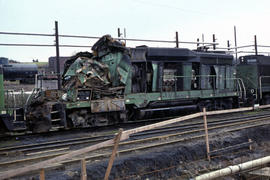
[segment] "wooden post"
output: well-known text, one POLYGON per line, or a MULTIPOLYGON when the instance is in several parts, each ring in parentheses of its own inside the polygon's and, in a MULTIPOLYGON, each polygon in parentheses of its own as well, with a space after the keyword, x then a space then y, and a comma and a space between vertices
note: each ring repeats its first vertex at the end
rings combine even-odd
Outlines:
POLYGON ((104 180, 108 180, 111 170, 115 157, 115 156, 117 152, 118 146, 120 141, 123 130, 124 129, 120 129, 118 134, 117 135, 114 139, 114 146, 112 154, 110 158, 106 172, 104 179, 104 180))
MULTIPOLYGON (((252 150, 252 145, 250 143, 249 148, 249 150, 252 150)), ((250 139, 248 139, 248 142, 252 142, 252 140, 250 139)))
POLYGON ((208 161, 210 161, 210 151, 209 144, 208 133, 207 122, 206 113, 206 109, 204 106, 203 111, 203 116, 204 122, 205 136, 206 145, 207 155, 208 161))
POLYGON ((87 180, 86 164, 86 163, 85 159, 82 159, 81 162, 81 180, 87 180))
POLYGON ((41 169, 40 172, 40 180, 45 180, 45 173, 44 169, 41 169))

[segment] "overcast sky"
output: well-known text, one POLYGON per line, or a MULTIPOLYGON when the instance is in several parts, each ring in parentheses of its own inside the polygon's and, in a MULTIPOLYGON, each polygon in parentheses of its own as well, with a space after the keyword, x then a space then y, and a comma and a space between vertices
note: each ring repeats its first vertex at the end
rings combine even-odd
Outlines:
MULTIPOLYGON (((237 28, 237 33, 238 45, 254 44, 254 35, 257 35, 258 44, 266 45, 270 45, 270 28, 269 23, 270 15, 269 11, 270 5, 270 0, 218 0, 147 0, 55 0, 0 0, 0 32, 17 32, 40 33, 54 33, 54 21, 57 20, 59 25, 59 33, 64 34, 97 36, 101 36, 105 34, 110 34, 115 38, 117 35, 117 28, 126 29, 127 34, 127 38, 175 40, 175 31, 179 31, 179 41, 194 41, 198 38, 201 38, 203 33, 206 41, 212 41, 212 34, 216 34, 217 41, 222 47, 226 47, 227 39, 234 45, 234 37, 233 30, 234 24, 237 28)), ((12 47, 0 46, 0 56, 21 61, 30 61, 37 58, 41 61, 47 61, 49 56, 55 56, 55 47, 46 48, 42 47, 12 47)), ((23 43, 46 44, 54 44, 54 37, 36 37, 22 36, 0 35, 0 43, 23 43)), ((60 44, 69 44, 92 45, 94 41, 86 39, 60 38, 60 44)), ((77 52, 82 51, 91 50, 86 48, 60 48, 60 56, 69 56, 77 52)), ((176 46, 173 44, 159 44, 155 43, 149 44, 142 42, 127 42, 127 46, 133 46, 145 44, 151 46, 176 46)), ((195 48, 195 46, 180 45, 183 47, 195 48)))

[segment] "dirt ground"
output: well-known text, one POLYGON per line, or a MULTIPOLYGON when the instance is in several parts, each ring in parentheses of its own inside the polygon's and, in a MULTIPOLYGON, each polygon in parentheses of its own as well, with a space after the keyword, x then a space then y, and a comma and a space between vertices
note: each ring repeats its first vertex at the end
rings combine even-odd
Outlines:
MULTIPOLYGON (((237 132, 223 134, 219 136, 210 138, 210 149, 213 150, 235 145, 246 142, 251 138, 254 142, 252 152, 246 147, 232 152, 228 151, 221 156, 214 158, 209 163, 206 157, 205 143, 203 139, 191 142, 187 142, 175 145, 169 146, 165 148, 153 149, 146 152, 136 152, 132 155, 121 155, 115 159, 112 170, 111 169, 110 179, 133 179, 137 180, 146 179, 150 180, 163 179, 189 179, 203 173, 225 167, 233 164, 237 164, 266 156, 270 154, 270 125, 267 126, 244 130, 237 132)), ((67 168, 64 170, 56 171, 50 171, 46 172, 46 179, 60 180, 63 179, 80 179, 80 167, 76 168, 67 168)), ((95 162, 87 163, 87 171, 88 179, 103 179, 107 167, 108 161, 99 161, 95 162)), ((222 179, 240 179, 239 174, 222 179)), ((38 178, 37 176, 33 178, 38 178)))

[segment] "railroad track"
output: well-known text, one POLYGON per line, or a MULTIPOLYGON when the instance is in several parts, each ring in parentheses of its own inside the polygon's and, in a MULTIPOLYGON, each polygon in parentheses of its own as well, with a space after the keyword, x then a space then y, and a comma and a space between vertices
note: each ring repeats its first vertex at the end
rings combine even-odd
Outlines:
MULTIPOLYGON (((14 132, 6 134, 2 134, 0 135, 0 139, 7 140, 11 138, 9 137, 13 137, 17 139, 22 139, 30 137, 28 136, 37 137, 42 135, 49 136, 56 136, 66 134, 81 132, 89 132, 93 133, 101 131, 110 131, 115 130, 115 126, 117 126, 125 129, 134 128, 145 125, 170 119, 180 117, 178 116, 172 116, 170 117, 154 118, 141 120, 131 121, 125 122, 127 123, 122 123, 114 125, 97 127, 82 128, 66 129, 51 130, 51 131, 44 133, 33 133, 29 131, 21 132, 14 132)), ((269 110, 263 110, 263 112, 259 112, 260 114, 254 116, 266 116, 270 115, 269 110)), ((238 116, 234 117, 234 119, 239 119, 243 118, 243 114, 238 116)), ((238 114, 236 113, 232 113, 236 115, 238 114)), ((228 115, 224 115, 225 117, 228 115)), ((246 116, 249 117, 251 116, 246 116)))
MULTIPOLYGON (((108 135, 103 135, 91 137, 74 138, 70 139, 59 140, 48 142, 24 145, 7 147, 0 148, 0 155, 6 155, 13 154, 17 152, 24 153, 30 153, 31 151, 35 152, 36 151, 40 151, 50 149, 54 149, 84 144, 88 144, 89 145, 97 143, 113 138, 114 134, 115 133, 112 133, 108 135)), ((203 122, 199 119, 197 120, 202 122, 189 122, 181 123, 151 130, 135 134, 130 136, 130 139, 138 139, 142 137, 142 136, 147 137, 155 136, 157 134, 165 133, 170 133, 194 129, 198 128, 203 127, 203 122)), ((236 117, 232 119, 231 118, 216 120, 212 120, 208 121, 208 125, 209 127, 236 122, 234 123, 250 120, 257 119, 263 117, 268 118, 266 117, 270 117, 270 116, 269 112, 268 114, 262 114, 254 116, 236 117)))
MULTIPOLYGON (((155 148, 164 147, 169 145, 197 139, 204 137, 204 128, 202 128, 201 122, 194 123, 190 124, 183 124, 179 127, 171 126, 157 129, 143 133, 135 134, 131 136, 129 141, 119 143, 119 149, 118 154, 122 154, 129 153, 135 151, 141 151, 146 150, 150 148, 155 148), (161 133, 159 132, 164 131, 161 133)), ((67 140, 64 143, 56 145, 60 142, 49 142, 39 146, 35 143, 34 147, 29 145, 25 146, 5 148, 0 149, 1 155, 6 154, 7 155, 12 152, 17 151, 24 152, 27 157, 21 159, 5 161, 6 162, 0 162, 0 167, 1 171, 9 170, 5 168, 7 167, 9 168, 29 164, 61 155, 66 154, 69 150, 70 146, 75 143, 83 144, 95 143, 106 140, 103 138, 112 138, 112 134, 111 136, 103 136, 102 139, 97 139, 101 137, 96 137, 88 139, 86 138, 82 140, 78 138, 76 139, 72 139, 72 143, 67 140), (31 152, 31 149, 40 150, 37 152, 31 152), (48 145, 45 149, 44 145, 48 145), (51 146, 50 148, 48 144, 51 146)), ((247 116, 244 120, 242 119, 225 119, 217 121, 210 121, 208 125, 209 135, 211 136, 220 135, 221 131, 225 132, 229 132, 238 131, 244 129, 256 127, 270 124, 270 117, 269 115, 266 117, 257 116, 252 118, 247 116)), ((97 152, 92 152, 88 154, 84 158, 88 161, 92 161, 106 157, 108 157, 111 153, 111 146, 108 146, 97 152)), ((78 157, 78 158, 65 161, 60 163, 62 164, 78 162, 82 158, 78 157)))

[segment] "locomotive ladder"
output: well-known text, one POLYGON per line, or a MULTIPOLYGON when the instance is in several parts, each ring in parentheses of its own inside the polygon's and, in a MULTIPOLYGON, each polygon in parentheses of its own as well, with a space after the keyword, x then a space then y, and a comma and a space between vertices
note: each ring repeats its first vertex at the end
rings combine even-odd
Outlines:
POLYGON ((242 79, 241 78, 237 78, 237 82, 240 94, 240 95, 239 99, 242 100, 238 103, 243 104, 246 100, 246 88, 244 84, 242 79))
POLYGON ((64 105, 59 103, 55 103, 51 105, 51 110, 50 114, 52 126, 51 130, 56 130, 64 128, 67 128, 66 118, 65 109, 64 105))

